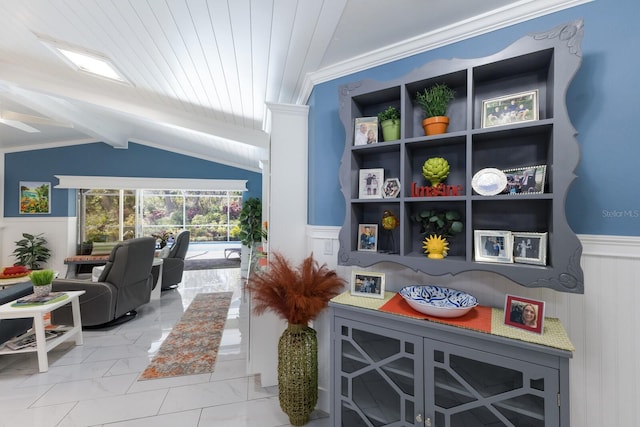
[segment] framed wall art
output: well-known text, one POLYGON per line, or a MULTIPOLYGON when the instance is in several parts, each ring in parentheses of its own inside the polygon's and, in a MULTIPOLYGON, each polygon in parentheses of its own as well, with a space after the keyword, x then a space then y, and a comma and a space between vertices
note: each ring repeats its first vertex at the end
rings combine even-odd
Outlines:
POLYGON ((542 265, 546 265, 547 241, 548 233, 512 232, 513 240, 514 262, 519 263, 542 265))
POLYGON ((21 181, 19 184, 19 214, 47 214, 51 213, 51 182, 39 182, 21 181))
POLYGON ((510 326, 522 329, 539 334, 543 334, 544 324, 544 314, 545 302, 506 294, 504 310, 504 324, 510 326))
POLYGON ((538 120, 539 115, 538 94, 538 90, 532 90, 490 99, 484 100, 482 104, 482 120, 481 124, 482 128, 538 120))
POLYGON ((378 237, 378 224, 359 224, 358 231, 358 251, 368 251, 375 252, 377 251, 378 237))
POLYGON ((496 230, 474 230, 475 261, 480 261, 504 263, 513 263, 512 236, 511 231, 496 230))
POLYGON ((359 169, 359 199, 375 199, 383 197, 382 190, 384 179, 384 168, 377 168, 373 169, 359 169))
POLYGON ((378 142, 378 117, 362 117, 360 118, 355 118, 354 141, 354 146, 373 144, 378 142))
POLYGON ((503 170, 507 180, 507 184, 503 192, 507 194, 539 194, 544 192, 546 173, 546 165, 537 165, 535 166, 530 166, 503 170))
POLYGON ((351 279, 351 294, 355 296, 360 296, 383 299, 385 294, 385 273, 378 273, 363 271, 353 271, 351 279))

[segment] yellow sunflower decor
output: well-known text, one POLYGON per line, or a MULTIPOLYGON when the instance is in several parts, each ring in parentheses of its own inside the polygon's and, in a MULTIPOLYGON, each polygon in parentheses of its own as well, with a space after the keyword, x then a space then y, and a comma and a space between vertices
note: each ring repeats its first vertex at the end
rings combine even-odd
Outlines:
POLYGON ((442 259, 447 255, 448 249, 448 243, 446 239, 441 236, 437 235, 431 235, 425 239, 423 243, 424 252, 428 254, 428 258, 435 259, 442 259))

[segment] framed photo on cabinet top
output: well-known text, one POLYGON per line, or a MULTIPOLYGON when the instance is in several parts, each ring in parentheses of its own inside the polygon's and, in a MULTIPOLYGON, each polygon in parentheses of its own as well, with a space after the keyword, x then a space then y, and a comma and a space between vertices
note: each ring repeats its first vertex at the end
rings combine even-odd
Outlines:
POLYGON ((513 251, 512 247, 513 239, 510 231, 494 230, 474 230, 475 261, 480 261, 502 263, 513 263, 513 251))
POLYGON ((519 263, 542 265, 546 265, 547 243, 547 239, 548 233, 514 232, 513 233, 514 262, 519 263))
POLYGON ((378 224, 359 224, 358 229, 358 251, 366 251, 375 252, 377 251, 378 237, 378 224))
POLYGON ((504 315, 504 324, 510 326, 518 328, 542 335, 544 328, 544 320, 545 302, 516 296, 507 294, 505 298, 504 315))
POLYGON ((351 279, 351 295, 383 299, 385 295, 385 273, 378 273, 363 271, 353 271, 351 279))
POLYGON ((384 168, 377 168, 373 169, 359 169, 359 199, 377 199, 383 197, 382 188, 384 181, 384 168))
POLYGON ((362 117, 360 118, 355 118, 354 141, 354 146, 373 144, 378 142, 378 117, 362 117))
POLYGON ((482 118, 481 127, 483 128, 538 120, 539 115, 538 94, 538 89, 530 91, 523 92, 485 100, 482 103, 482 118))
POLYGON ((506 194, 539 194, 544 192, 545 181, 546 177, 546 165, 537 165, 503 170, 502 172, 506 175, 507 180, 507 184, 503 192, 506 194))

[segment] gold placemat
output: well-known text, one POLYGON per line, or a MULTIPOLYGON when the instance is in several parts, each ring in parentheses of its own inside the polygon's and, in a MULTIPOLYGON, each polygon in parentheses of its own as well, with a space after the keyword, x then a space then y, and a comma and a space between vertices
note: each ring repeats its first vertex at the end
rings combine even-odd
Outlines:
MULTIPOLYGON (((544 323, 543 334, 539 334, 512 327, 504 324, 504 309, 492 308, 491 315, 491 330, 490 334, 560 349, 563 350, 574 352, 575 348, 571 342, 559 319, 546 317, 544 323)), ((379 310, 384 304, 392 299, 396 293, 392 292, 385 292, 385 299, 371 298, 351 295, 350 291, 347 291, 335 297, 331 301, 335 303, 374 310, 379 310)))
POLYGON ((331 299, 331 301, 336 303, 370 309, 377 310, 387 302, 392 299, 395 294, 394 292, 385 292, 385 295, 383 299, 377 298, 373 298, 358 296, 351 295, 350 291, 347 291, 331 299))
POLYGON ((575 348, 571 342, 559 319, 555 318, 545 317, 543 328, 543 334, 539 334, 509 326, 504 324, 504 309, 492 308, 492 334, 495 335, 556 348, 569 351, 574 352, 575 348))

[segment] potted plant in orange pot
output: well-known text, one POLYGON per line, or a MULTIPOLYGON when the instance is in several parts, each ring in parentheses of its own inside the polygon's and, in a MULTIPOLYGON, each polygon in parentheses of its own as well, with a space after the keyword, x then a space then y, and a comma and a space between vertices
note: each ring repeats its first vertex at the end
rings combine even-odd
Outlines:
POLYGON ((288 326, 279 339, 278 346, 278 374, 279 400, 281 408, 288 416, 291 424, 297 426, 306 424, 317 402, 318 392, 317 336, 315 330, 308 325, 328 304, 329 300, 340 293, 346 282, 324 264, 320 266, 313 258, 313 254, 303 260, 296 268, 281 253, 273 252, 266 269, 258 271, 248 279, 246 286, 251 292, 255 305, 253 311, 259 315, 269 310, 288 322, 288 326))
POLYGON ((416 96, 416 101, 423 110, 425 117, 422 124, 426 136, 445 133, 449 123, 449 118, 446 116, 449 105, 454 98, 455 92, 445 84, 439 83, 427 88, 422 92, 418 92, 416 96))

